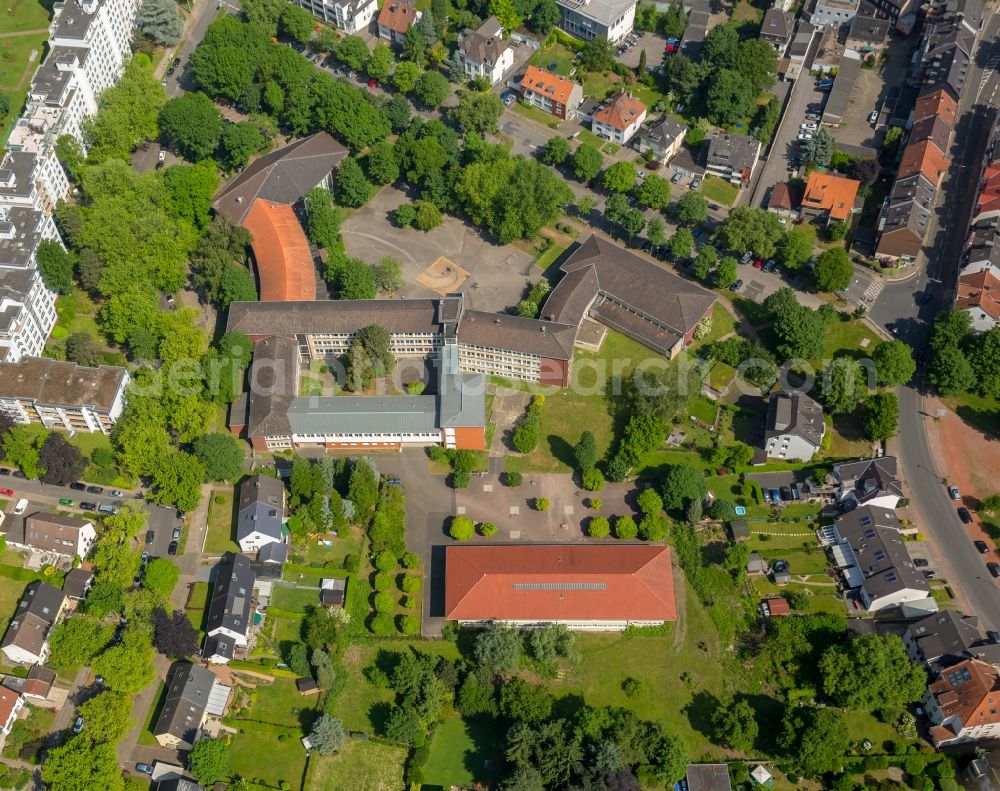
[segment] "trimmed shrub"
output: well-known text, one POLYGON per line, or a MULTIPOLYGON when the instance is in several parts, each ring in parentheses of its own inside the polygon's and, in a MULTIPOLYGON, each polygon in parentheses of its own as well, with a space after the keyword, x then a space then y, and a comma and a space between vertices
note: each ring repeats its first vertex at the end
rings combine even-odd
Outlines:
POLYGON ((497 532, 497 526, 491 522, 484 522, 479 524, 479 533, 485 537, 493 537, 497 532))
POLYGON ((533 507, 536 511, 543 512, 548 510, 550 504, 548 498, 534 498, 533 503, 533 507))
POLYGON ((373 582, 373 587, 375 591, 380 592, 388 591, 393 586, 393 581, 391 573, 387 571, 380 571, 374 575, 373 582))
POLYGON ((618 539, 625 540, 634 540, 638 534, 638 529, 634 520, 631 516, 623 515, 616 518, 614 524, 615 535, 618 539))
POLYGON ((360 557, 355 554, 349 554, 345 556, 343 563, 343 568, 350 573, 356 573, 360 567, 360 557))
POLYGON ((396 601, 396 597, 389 593, 384 592, 380 593, 377 593, 374 598, 374 607, 377 613, 388 613, 394 608, 396 601))
POLYGON ((393 617, 387 614, 379 613, 372 618, 370 624, 370 628, 373 633, 378 636, 387 636, 395 632, 393 617))
POLYGON ((415 568, 419 565, 420 559, 418 554, 413 552, 407 551, 402 557, 400 561, 402 566, 407 569, 411 569, 415 568))
POLYGON ((420 623, 420 619, 414 615, 398 615, 396 621, 397 627, 402 634, 413 635, 419 633, 420 623))
POLYGON ((504 485, 513 488, 520 487, 523 482, 523 478, 522 473, 516 471, 504 472, 503 481, 504 485))
POLYGON ((600 469, 594 467, 584 472, 582 476, 582 480, 584 488, 589 491, 600 491, 604 488, 605 482, 604 476, 600 469))
POLYGON ((592 518, 588 524, 588 534, 594 538, 606 538, 610 533, 610 524, 608 519, 604 517, 598 516, 592 518))
POLYGON ((398 563, 394 554, 388 550, 384 550, 376 554, 374 561, 375 568, 380 571, 389 571, 395 568, 398 563))
POLYGON ((466 541, 473 537, 474 531, 474 523, 470 518, 463 516, 455 516, 451 518, 449 529, 449 533, 454 540, 461 541, 466 541))
POLYGON ((401 588, 404 593, 410 594, 419 592, 422 588, 422 578, 416 575, 408 574, 403 577, 401 584, 401 588))

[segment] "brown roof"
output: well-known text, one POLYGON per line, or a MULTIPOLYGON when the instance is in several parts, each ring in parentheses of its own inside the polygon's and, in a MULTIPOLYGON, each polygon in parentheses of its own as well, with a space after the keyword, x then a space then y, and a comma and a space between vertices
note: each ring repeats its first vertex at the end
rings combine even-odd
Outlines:
POLYGON ((317 132, 258 158, 233 179, 220 193, 213 204, 215 211, 227 217, 235 224, 241 224, 254 201, 259 198, 289 204, 297 202, 311 189, 319 184, 347 154, 347 149, 326 132, 317 132))
POLYGON ((806 208, 828 212, 831 219, 841 221, 847 220, 851 215, 860 183, 856 180, 814 170, 810 175, 802 201, 802 207, 806 208))
POLYGON ((509 42, 502 37, 502 28, 496 16, 488 17, 474 32, 463 33, 459 41, 458 50, 464 54, 466 58, 480 64, 494 65, 498 62, 503 54, 509 47, 509 42))
POLYGON ((460 343, 492 348, 498 348, 532 354, 551 359, 572 360, 576 325, 537 320, 502 314, 471 310, 465 310, 462 314, 458 330, 458 339, 460 343))
POLYGON ((378 17, 378 25, 389 29, 400 34, 405 33, 416 20, 418 12, 415 5, 407 0, 387 0, 382 7, 378 17))
POLYGON ((14 645, 36 656, 40 657, 50 625, 46 620, 30 612, 17 616, 10 624, 2 642, 2 647, 14 645))
POLYGON ((243 224, 252 235, 252 246, 258 274, 261 301, 312 300, 316 299, 316 274, 308 241, 296 216, 290 205, 257 199, 244 219, 243 224))
POLYGON ((65 554, 72 554, 76 552, 79 541, 80 530, 92 524, 89 520, 76 518, 56 513, 35 512, 24 519, 24 544, 39 549, 65 554))
POLYGON ((78 567, 69 571, 64 579, 62 589, 65 594, 73 598, 81 599, 85 597, 94 575, 91 570, 78 567))
POLYGON ((43 698, 47 698, 50 691, 56 680, 56 673, 51 669, 39 664, 35 664, 30 669, 20 690, 25 694, 43 698))
POLYGON ((310 334, 350 334, 367 325, 378 323, 390 333, 440 333, 438 317, 439 300, 431 299, 395 300, 328 300, 273 302, 235 302, 230 305, 226 331, 238 331, 250 336, 310 334))
POLYGON ((980 272, 964 275, 959 278, 958 288, 956 298, 956 308, 979 309, 996 322, 1000 322, 1000 280, 989 269, 985 269, 980 272))
POLYGON ((948 167, 948 159, 929 138, 917 142, 908 144, 903 153, 897 174, 897 180, 901 180, 920 173, 924 175, 930 182, 936 185, 941 175, 948 167))
POLYGON ((790 614, 790 607, 788 601, 782 597, 772 597, 764 600, 764 602, 768 607, 769 612, 772 616, 779 615, 785 615, 790 614))
POLYGON ((957 115, 957 104, 950 94, 943 88, 918 97, 915 106, 914 119, 918 122, 930 116, 940 117, 950 128, 954 129, 957 115))
POLYGON ((298 364, 298 346, 295 340, 280 336, 271 336, 257 341, 254 346, 254 356, 250 372, 247 435, 251 437, 260 436, 286 436, 292 433, 287 413, 297 390, 298 364))
POLYGON ((543 94, 549 98, 564 105, 568 104, 576 83, 529 64, 526 70, 521 84, 522 90, 531 90, 537 93, 543 94))
POLYGON ((24 357, 17 363, 3 364, 0 368, 0 397, 30 400, 40 404, 75 408, 85 406, 100 412, 110 410, 126 373, 125 369, 117 366, 83 367, 73 363, 34 357, 24 357))
POLYGON ((646 112, 647 108, 645 104, 629 94, 625 93, 619 93, 603 105, 592 117, 594 121, 608 125, 620 130, 624 130, 633 125, 640 116, 646 112))
POLYGON ((676 614, 669 547, 647 545, 521 545, 517 546, 449 546, 446 551, 445 617, 454 620, 571 621, 673 621, 676 614))
POLYGON ((16 692, 0 685, 0 724, 5 725, 13 712, 14 708, 21 696, 16 692))
POLYGON ((786 182, 779 182, 773 186, 768 202, 767 208, 790 211, 795 209, 800 201, 796 199, 797 197, 792 186, 786 182))
MULTIPOLYGON (((944 722, 957 717, 958 727, 974 727, 1000 722, 1000 680, 997 668, 983 661, 972 659, 951 666, 942 671, 936 680, 929 685, 929 692, 936 698, 944 722)), ((957 734, 953 728, 946 725, 938 725, 931 728, 931 737, 936 745, 953 739, 957 734)))
POLYGON ((951 127, 939 116, 933 115, 916 122, 912 127, 909 140, 910 144, 924 140, 931 140, 941 152, 947 151, 951 132, 951 127))

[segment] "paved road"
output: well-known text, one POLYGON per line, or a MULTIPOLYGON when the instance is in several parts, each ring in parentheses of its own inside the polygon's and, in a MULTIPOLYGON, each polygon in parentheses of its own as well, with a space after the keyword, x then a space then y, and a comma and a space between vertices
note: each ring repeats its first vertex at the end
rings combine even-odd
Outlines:
MULTIPOLYGON (((925 347, 929 323, 935 314, 951 304, 957 271, 972 206, 979 167, 989 128, 985 118, 999 98, 1000 83, 993 68, 984 69, 998 52, 995 40, 1000 29, 1000 18, 992 14, 987 21, 968 81, 970 88, 960 105, 961 117, 952 149, 953 164, 942 187, 942 195, 928 238, 934 239, 927 253, 927 266, 907 282, 887 285, 870 312, 871 319, 885 327, 893 325, 900 337, 921 353, 925 347), (926 291, 932 296, 929 302, 918 306, 916 297, 926 291)), ((946 577, 961 590, 972 612, 978 615, 985 628, 1000 628, 1000 589, 987 572, 984 557, 973 548, 969 534, 958 519, 954 502, 950 500, 941 481, 948 471, 938 468, 927 442, 925 421, 934 417, 924 414, 922 394, 926 383, 921 369, 911 384, 900 388, 899 454, 915 505, 922 516, 922 529, 940 549, 946 577)))

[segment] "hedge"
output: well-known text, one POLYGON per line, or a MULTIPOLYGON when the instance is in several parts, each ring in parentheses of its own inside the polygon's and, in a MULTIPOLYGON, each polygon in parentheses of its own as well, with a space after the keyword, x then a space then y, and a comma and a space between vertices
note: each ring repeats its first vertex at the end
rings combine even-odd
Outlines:
POLYGON ((270 605, 267 610, 267 614, 286 619, 300 621, 305 618, 305 613, 301 612, 290 611, 279 608, 270 605))
POLYGON ((345 578, 349 576, 349 572, 332 564, 324 567, 316 567, 287 563, 283 565, 283 575, 299 574, 324 578, 345 578))
POLYGON ((262 659, 258 660, 231 660, 227 666, 235 670, 247 670, 266 673, 278 677, 294 679, 300 677, 295 672, 287 668, 282 668, 276 667, 277 660, 272 659, 262 659))

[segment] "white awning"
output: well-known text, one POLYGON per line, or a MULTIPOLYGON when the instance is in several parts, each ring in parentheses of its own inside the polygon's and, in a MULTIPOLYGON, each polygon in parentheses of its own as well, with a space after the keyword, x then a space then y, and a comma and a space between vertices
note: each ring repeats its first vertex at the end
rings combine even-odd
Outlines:
POLYGON ((217 716, 223 716, 231 691, 231 687, 221 684, 216 680, 211 689, 206 706, 206 713, 217 716))

